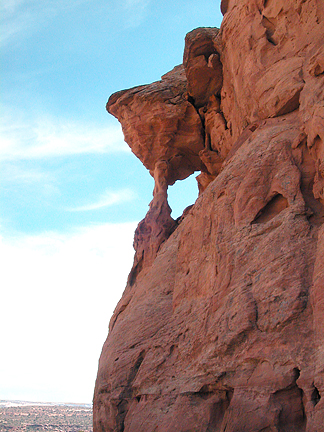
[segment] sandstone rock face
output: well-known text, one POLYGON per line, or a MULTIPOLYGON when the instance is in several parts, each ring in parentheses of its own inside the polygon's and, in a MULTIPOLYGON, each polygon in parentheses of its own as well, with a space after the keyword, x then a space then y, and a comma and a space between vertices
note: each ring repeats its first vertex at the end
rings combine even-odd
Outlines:
POLYGON ((101 432, 186 432, 324 432, 324 36, 324 4, 322 0, 223 0, 221 8, 224 15, 221 29, 197 29, 187 35, 183 64, 156 83, 117 93, 108 100, 108 110, 121 121, 127 143, 155 178, 155 187, 149 211, 135 233, 135 259, 125 291, 111 319, 109 334, 102 351, 94 395, 94 432, 101 432), (200 194, 195 204, 177 222, 171 218, 167 198, 167 187, 195 171, 201 171, 198 179, 200 194))

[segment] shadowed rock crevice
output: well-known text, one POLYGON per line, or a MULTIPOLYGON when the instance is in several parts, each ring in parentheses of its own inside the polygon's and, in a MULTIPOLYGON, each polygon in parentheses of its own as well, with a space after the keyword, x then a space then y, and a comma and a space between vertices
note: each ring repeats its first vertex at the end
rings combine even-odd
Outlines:
POLYGON ((129 405, 133 397, 133 390, 132 386, 141 365, 145 357, 145 351, 141 351, 134 365, 131 367, 126 386, 124 390, 123 390, 117 403, 116 432, 124 432, 125 428, 125 419, 129 409, 129 405))
POLYGON ((311 396, 311 401, 314 407, 315 406, 319 403, 320 399, 321 401, 321 396, 316 386, 313 383, 313 390, 311 396))
POLYGON ((321 46, 311 58, 309 62, 308 71, 310 75, 316 77, 320 77, 324 72, 324 50, 321 46))
POLYGON ((275 46, 277 45, 277 41, 275 40, 274 35, 276 28, 276 20, 274 19, 270 19, 265 16, 263 16, 262 19, 262 24, 266 30, 266 37, 269 42, 273 45, 275 46))
POLYGON ((233 396, 233 389, 226 390, 222 391, 209 391, 207 386, 203 386, 199 392, 195 393, 191 396, 192 404, 196 403, 195 399, 202 399, 209 404, 208 421, 205 431, 210 432, 221 431, 225 414, 227 410, 230 405, 231 400, 233 396))
POLYGON ((277 116, 281 116, 292 112, 299 109, 300 103, 300 96, 302 89, 302 85, 301 88, 297 88, 295 92, 291 95, 290 99, 286 102, 284 106, 283 106, 278 110, 276 114, 277 116))
POLYGON ((296 377, 295 382, 286 388, 275 392, 271 397, 271 402, 276 412, 276 424, 277 430, 284 432, 303 432, 306 430, 307 420, 304 405, 304 392, 297 386, 296 381, 301 373, 297 368, 295 369, 296 377))
POLYGON ((255 218, 252 223, 253 224, 260 224, 265 223, 269 221, 279 214, 288 207, 288 202, 286 198, 280 194, 278 193, 265 205, 263 209, 260 210, 255 218))

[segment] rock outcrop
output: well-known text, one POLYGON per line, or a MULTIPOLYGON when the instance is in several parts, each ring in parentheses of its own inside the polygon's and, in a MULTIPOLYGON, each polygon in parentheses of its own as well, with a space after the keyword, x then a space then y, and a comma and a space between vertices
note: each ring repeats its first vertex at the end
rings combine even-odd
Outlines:
POLYGON ((148 214, 135 231, 135 257, 126 288, 111 320, 109 334, 101 354, 94 396, 94 432, 324 432, 324 253, 324 4, 322 0, 222 0, 221 7, 224 17, 221 28, 199 28, 187 35, 183 63, 155 83, 116 93, 110 97, 106 109, 121 121, 126 141, 154 178, 155 186, 148 214), (167 199, 167 187, 193 173, 198 171, 199 197, 179 220, 173 221, 167 199))

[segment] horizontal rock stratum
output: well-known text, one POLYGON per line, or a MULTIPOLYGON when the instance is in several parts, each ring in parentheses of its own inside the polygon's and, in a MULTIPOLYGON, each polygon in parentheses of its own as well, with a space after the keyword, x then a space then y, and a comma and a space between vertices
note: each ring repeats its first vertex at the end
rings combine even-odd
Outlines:
POLYGON ((183 64, 163 76, 161 81, 116 93, 110 97, 106 107, 121 123, 126 141, 154 178, 155 186, 148 213, 135 232, 135 257, 126 288, 110 322, 110 330, 101 354, 94 396, 94 432, 324 432, 324 4, 323 0, 223 0, 221 7, 224 16, 221 28, 197 28, 186 36, 183 64), (189 176, 198 171, 199 197, 193 206, 187 209, 179 220, 173 221, 167 199, 168 186, 189 176))

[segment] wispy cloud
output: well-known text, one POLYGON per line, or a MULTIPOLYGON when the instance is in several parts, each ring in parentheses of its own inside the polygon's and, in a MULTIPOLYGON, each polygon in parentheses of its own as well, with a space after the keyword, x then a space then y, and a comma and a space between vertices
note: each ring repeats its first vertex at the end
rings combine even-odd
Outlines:
POLYGON ((142 24, 145 19, 148 15, 149 7, 152 0, 125 0, 121 2, 118 0, 108 0, 110 1, 99 0, 95 6, 90 0, 42 0, 41 2, 36 0, 5 0, 0 3, 0 22, 1 26, 0 45, 5 46, 20 42, 22 35, 26 38, 38 32, 51 25, 52 21, 61 15, 66 15, 69 11, 78 9, 84 14, 86 9, 81 6, 85 4, 95 12, 100 11, 101 17, 103 13, 112 18, 116 25, 128 28, 135 28, 142 24))
POLYGON ((28 164, 23 164, 7 162, 1 164, 1 183, 0 188, 2 211, 2 215, 7 214, 6 208, 15 202, 22 206, 25 205, 28 207, 27 214, 32 214, 30 207, 30 201, 36 197, 37 199, 42 201, 43 205, 48 204, 61 196, 61 192, 59 186, 55 173, 48 170, 43 170, 40 168, 33 168, 28 166, 28 164))
POLYGON ((125 0, 122 5, 124 12, 125 26, 131 28, 135 28, 142 24, 147 16, 149 7, 151 0, 125 0))
POLYGON ((17 40, 23 32, 25 36, 40 30, 48 21, 54 18, 57 14, 62 13, 68 9, 72 9, 90 0, 43 0, 40 2, 33 0, 5 0, 0 3, 1 30, 0 42, 2 46, 17 40))
POLYGON ((9 116, 2 119, 2 124, 0 127, 0 160, 29 159, 33 159, 87 153, 112 153, 130 151, 123 139, 123 135, 120 126, 110 125, 106 127, 99 127, 95 125, 89 125, 78 122, 60 119, 41 118, 33 119, 28 122, 25 120, 17 120, 9 116))
POLYGON ((107 190, 99 197, 97 201, 85 205, 66 209, 69 211, 77 211, 75 212, 84 211, 88 211, 97 210, 114 205, 133 200, 135 197, 135 193, 129 189, 122 189, 124 190, 114 191, 114 192, 107 190))
POLYGON ((0 6, 1 26, 2 31, 1 32, 0 41, 1 45, 8 43, 12 38, 22 32, 27 30, 28 27, 32 27, 32 21, 33 23, 32 15, 30 11, 26 10, 22 13, 20 11, 21 7, 26 3, 26 0, 9 0, 1 2, 0 6))
POLYGON ((40 183, 44 184, 45 183, 52 182, 55 180, 51 174, 37 169, 26 167, 22 167, 16 164, 13 164, 10 162, 7 163, 2 165, 1 170, 2 182, 4 181, 7 183, 18 183, 29 184, 40 183))
POLYGON ((149 5, 151 0, 125 0, 123 3, 123 7, 127 10, 135 10, 133 9, 141 10, 145 10, 148 6, 149 5))

